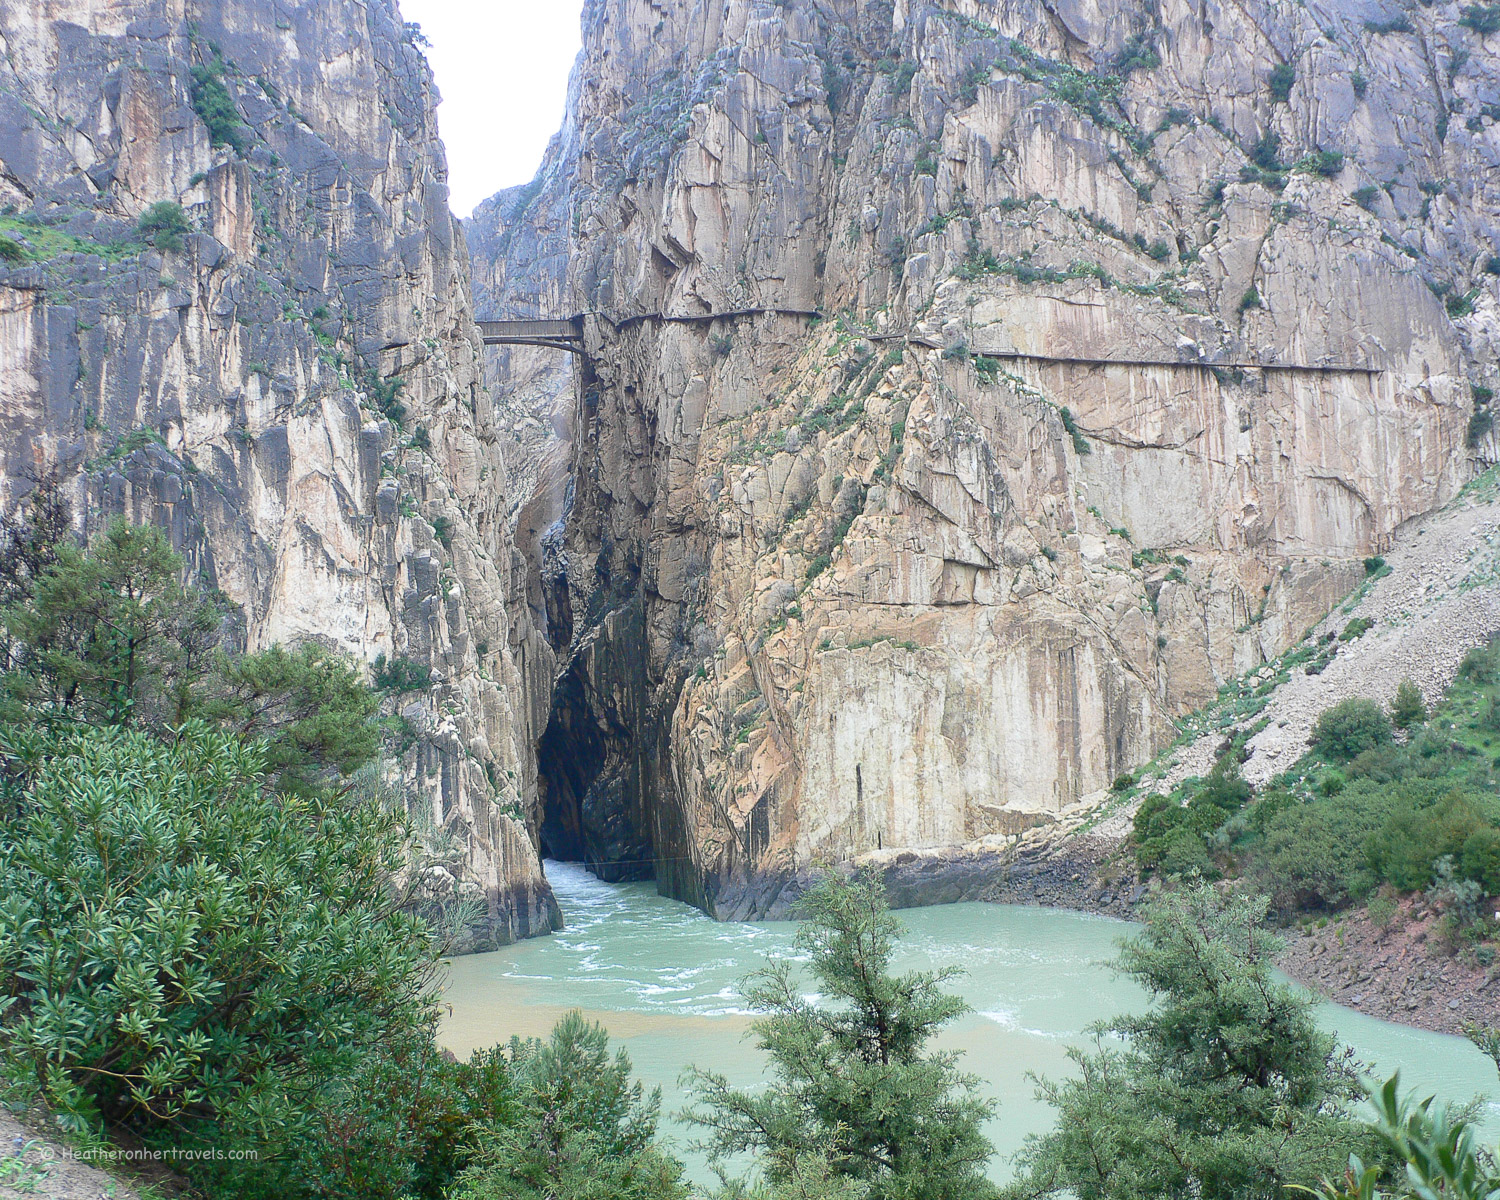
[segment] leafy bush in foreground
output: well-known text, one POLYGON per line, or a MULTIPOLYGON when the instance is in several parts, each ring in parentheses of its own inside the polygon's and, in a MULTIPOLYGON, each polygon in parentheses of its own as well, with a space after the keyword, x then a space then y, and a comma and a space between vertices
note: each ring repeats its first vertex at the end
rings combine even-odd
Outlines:
POLYGON ((262 788, 263 758, 233 737, 195 722, 163 738, 124 728, 76 728, 49 736, 10 728, 0 746, 14 797, 0 825, 0 1006, 4 1013, 4 1057, 10 1072, 28 1077, 43 1100, 77 1127, 122 1126, 145 1138, 252 1145, 260 1148, 267 1172, 297 1139, 311 1137, 321 1099, 381 1052, 430 1033, 435 1012, 428 991, 434 949, 422 921, 402 911, 389 883, 403 862, 404 828, 389 812, 323 798, 276 797, 262 788))

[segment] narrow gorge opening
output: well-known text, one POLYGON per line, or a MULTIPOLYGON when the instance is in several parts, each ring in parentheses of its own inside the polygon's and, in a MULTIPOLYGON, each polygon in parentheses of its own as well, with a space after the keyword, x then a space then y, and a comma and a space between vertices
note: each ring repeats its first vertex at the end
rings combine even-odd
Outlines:
POLYGON ((539 827, 541 857, 589 865, 583 822, 583 801, 604 766, 605 751, 596 726, 588 719, 582 684, 576 669, 570 669, 555 687, 551 717, 538 745, 539 827))
POLYGON ((555 684, 548 724, 538 744, 539 842, 543 858, 580 863, 604 883, 654 880, 655 851, 646 799, 645 772, 638 746, 641 665, 627 649, 612 651, 609 638, 598 638, 577 655, 555 684))

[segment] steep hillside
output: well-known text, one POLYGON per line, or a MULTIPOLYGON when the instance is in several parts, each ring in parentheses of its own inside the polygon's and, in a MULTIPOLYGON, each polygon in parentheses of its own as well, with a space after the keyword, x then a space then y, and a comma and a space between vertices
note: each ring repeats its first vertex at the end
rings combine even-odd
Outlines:
MULTIPOLYGON (((776 913, 808 867, 876 851, 900 862, 1066 820, 1118 774, 1151 758, 1224 683, 1275 657, 1349 592, 1404 524, 1443 505, 1494 451, 1488 415, 1497 326, 1495 53, 1450 2, 1402 10, 1381 4, 933 2, 590 0, 568 121, 534 186, 481 209, 472 232, 486 305, 497 314, 587 315, 588 353, 575 370, 496 360, 493 378, 540 416, 536 456, 567 454, 568 478, 549 468, 517 536, 562 666, 541 748, 538 823, 545 846, 617 877, 655 874, 663 889, 726 917, 776 913)), ((933 898, 915 873, 906 898, 933 898)))
POLYGON ((550 661, 518 599, 523 583, 506 525, 507 485, 496 420, 482 388, 463 237, 451 218, 430 72, 393 0, 252 4, 19 0, 0 9, 0 205, 0 498, 13 505, 36 474, 56 470, 70 483, 81 522, 118 512, 165 526, 204 578, 242 608, 247 646, 315 639, 375 662, 405 736, 402 765, 416 805, 457 836, 457 849, 429 881, 436 895, 485 899, 476 946, 551 929, 557 912, 523 822, 534 801, 537 714, 545 715, 550 661))

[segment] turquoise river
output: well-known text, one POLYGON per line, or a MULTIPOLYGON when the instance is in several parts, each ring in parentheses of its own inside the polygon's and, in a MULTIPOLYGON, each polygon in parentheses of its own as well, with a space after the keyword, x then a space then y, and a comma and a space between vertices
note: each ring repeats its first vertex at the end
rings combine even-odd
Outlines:
MULTIPOLYGON (((568 923, 566 931, 491 953, 454 959, 446 966, 444 1044, 460 1055, 515 1035, 544 1037, 558 1017, 573 1007, 602 1023, 629 1053, 639 1078, 663 1092, 663 1130, 698 1182, 709 1178, 702 1155, 691 1151, 693 1132, 675 1118, 688 1099, 679 1076, 691 1064, 725 1073, 735 1084, 752 1085, 761 1078, 762 1057, 754 1046, 737 982, 768 959, 793 953, 793 923, 721 924, 682 904, 658 896, 652 884, 606 885, 575 864, 547 863, 547 870, 568 923)), ((941 1044, 965 1051, 964 1065, 1000 1103, 989 1133, 998 1150, 992 1173, 1001 1180, 1010 1174, 1008 1161, 1028 1133, 1047 1129, 1051 1111, 1036 1100, 1028 1072, 1059 1078, 1068 1072, 1067 1047, 1085 1043, 1088 1024, 1144 1005, 1143 994, 1106 965, 1130 925, 1101 917, 1037 908, 971 903, 904 911, 900 915, 908 931, 898 965, 902 970, 957 965, 967 973, 953 985, 974 1009, 945 1032, 941 1044)), ((1338 1006, 1324 1005, 1319 1018, 1381 1075, 1399 1068, 1412 1086, 1459 1100, 1500 1092, 1494 1066, 1465 1040, 1386 1023, 1338 1006)), ((1500 1104, 1486 1106, 1488 1133, 1500 1136, 1500 1104)))

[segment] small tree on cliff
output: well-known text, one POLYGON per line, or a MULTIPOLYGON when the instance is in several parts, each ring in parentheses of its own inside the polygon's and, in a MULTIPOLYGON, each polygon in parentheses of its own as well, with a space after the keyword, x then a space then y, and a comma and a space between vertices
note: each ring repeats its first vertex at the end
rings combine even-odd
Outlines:
POLYGON ((872 1200, 976 1200, 994 1194, 982 1170, 993 1152, 981 1128, 992 1106, 975 1095, 976 1079, 958 1071, 956 1053, 930 1051, 928 1044, 937 1031, 967 1010, 965 1003, 942 989, 955 970, 894 976, 889 968, 901 926, 889 911, 881 886, 876 881, 848 882, 831 876, 804 898, 797 945, 811 956, 810 969, 827 1007, 809 1002, 790 962, 779 961, 749 977, 745 995, 762 1017, 753 1024, 761 1048, 770 1054, 774 1083, 754 1093, 732 1089, 721 1074, 692 1071, 702 1106, 686 1115, 711 1131, 710 1147, 717 1158, 751 1150, 763 1154, 762 1167, 772 1187, 787 1188, 810 1162, 826 1163, 832 1176, 865 1183, 872 1200))
POLYGON ((1349 1118, 1348 1108, 1361 1094, 1356 1065, 1312 1020, 1313 1001, 1274 980, 1271 969, 1280 943, 1262 927, 1268 902, 1197 884, 1156 897, 1146 908, 1146 930, 1121 948, 1120 968, 1159 999, 1153 1011, 1095 1027, 1097 1052, 1069 1051, 1080 1077, 1060 1084, 1043 1081, 1039 1092, 1059 1113, 1055 1131, 1030 1139, 1021 1157, 1025 1174, 1004 1193, 1011 1200, 1070 1195, 1082 1200, 1154 1200, 1193 1197, 1203 1200, 1281 1200, 1286 1185, 1338 1173, 1351 1152, 1373 1148, 1374 1137, 1349 1118), (1123 1051, 1103 1044, 1109 1034, 1126 1039, 1123 1051))

